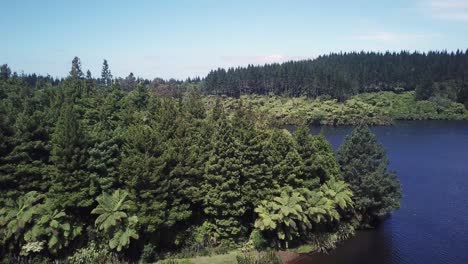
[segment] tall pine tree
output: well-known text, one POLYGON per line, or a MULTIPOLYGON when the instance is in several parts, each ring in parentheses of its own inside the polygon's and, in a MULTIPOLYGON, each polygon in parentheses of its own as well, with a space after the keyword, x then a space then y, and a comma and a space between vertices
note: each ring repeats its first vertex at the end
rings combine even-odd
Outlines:
POLYGON ((362 222, 366 224, 373 224, 375 220, 389 213, 393 210, 399 208, 401 196, 401 187, 395 173, 387 171, 388 162, 384 148, 378 143, 374 134, 365 126, 358 126, 353 131, 351 135, 347 137, 338 152, 338 159, 343 175, 344 179, 349 185, 354 194, 353 198, 356 211, 362 218, 362 222))

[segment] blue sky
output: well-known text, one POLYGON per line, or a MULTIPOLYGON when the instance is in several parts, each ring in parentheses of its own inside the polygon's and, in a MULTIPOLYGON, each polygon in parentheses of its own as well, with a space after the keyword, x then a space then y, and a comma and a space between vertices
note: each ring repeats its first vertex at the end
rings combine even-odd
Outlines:
POLYGON ((212 68, 252 64, 260 64, 313 57, 331 52, 363 50, 383 51, 416 50, 422 51, 448 49, 446 50, 468 49, 468 0, 360 0, 356 1, 247 0, 226 1, 218 0, 125 1, 87 0, 0 0, 0 23, 3 28, 0 41, 0 63, 8 63, 12 69, 19 72, 49 74, 53 76, 66 76, 74 56, 81 57, 83 70, 90 69, 94 76, 99 76, 103 58, 108 60, 114 76, 125 76, 132 72, 141 77, 185 78, 189 76, 205 76, 212 68))

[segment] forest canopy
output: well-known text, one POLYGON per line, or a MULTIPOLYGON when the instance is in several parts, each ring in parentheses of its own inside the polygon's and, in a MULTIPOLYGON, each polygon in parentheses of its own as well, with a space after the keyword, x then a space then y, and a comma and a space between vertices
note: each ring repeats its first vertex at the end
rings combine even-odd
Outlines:
POLYGON ((399 207, 401 188, 394 173, 388 171, 385 152, 367 127, 359 126, 346 140, 336 157, 328 141, 322 135, 312 136, 305 125, 299 127, 292 133, 260 119, 240 100, 228 111, 223 100, 219 97, 208 107, 194 82, 177 83, 184 89, 173 90, 167 82, 154 83, 135 78, 132 74, 126 79, 114 79, 108 63, 104 60, 101 78, 93 78, 89 72, 83 72, 79 58, 75 58, 68 77, 60 81, 49 77, 33 78, 12 74, 8 67, 2 67, 0 90, 0 255, 13 262, 26 258, 66 259, 73 263, 97 263, 128 259, 151 262, 171 251, 187 255, 206 254, 211 248, 221 252, 228 247, 252 247, 258 250, 288 248, 291 244, 310 243, 318 250, 330 250, 337 242, 349 237, 359 228, 372 226, 377 219, 399 207))
POLYGON ((206 77, 203 84, 203 91, 208 94, 236 97, 247 94, 266 95, 270 94, 295 97, 304 96, 313 98, 321 96, 326 96, 343 101, 353 95, 368 92, 391 91, 399 93, 405 91, 416 91, 416 99, 425 100, 431 97, 437 89, 444 91, 444 94, 454 101, 462 103, 468 108, 468 50, 464 51, 457 50, 456 52, 438 51, 431 51, 426 53, 402 51, 398 52, 358 52, 332 53, 328 55, 322 55, 314 59, 281 63, 268 64, 261 66, 249 65, 245 67, 212 70, 206 77))

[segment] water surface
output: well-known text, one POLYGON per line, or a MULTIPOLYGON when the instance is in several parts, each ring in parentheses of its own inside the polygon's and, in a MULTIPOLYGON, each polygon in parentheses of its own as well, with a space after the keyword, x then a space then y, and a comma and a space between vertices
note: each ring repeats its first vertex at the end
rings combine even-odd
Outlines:
MULTIPOLYGON (((343 243, 329 255, 315 255, 300 263, 354 263, 358 264, 373 263, 387 263, 391 264, 410 263, 468 263, 468 121, 412 121, 398 123, 394 126, 372 128, 379 142, 386 148, 390 163, 389 168, 396 171, 403 188, 403 197, 401 208, 375 230, 358 232, 357 236, 343 243)), ((322 131, 336 151, 346 135, 350 133, 352 127, 312 127, 313 134, 322 131)))

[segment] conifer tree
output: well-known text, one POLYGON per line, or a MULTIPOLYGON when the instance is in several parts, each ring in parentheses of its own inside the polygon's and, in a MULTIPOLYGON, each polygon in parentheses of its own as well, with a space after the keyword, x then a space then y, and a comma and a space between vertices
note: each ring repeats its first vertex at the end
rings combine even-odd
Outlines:
POLYGON ((303 187, 305 177, 302 170, 303 166, 303 163, 301 158, 295 147, 294 140, 290 133, 286 130, 278 130, 280 129, 272 131, 269 141, 268 146, 271 152, 269 156, 269 160, 272 165, 272 170, 274 182, 273 181, 271 187, 273 190, 277 190, 281 187, 288 186, 295 188, 303 187))
POLYGON ((307 179, 307 183, 303 186, 309 189, 314 189, 319 187, 320 179, 315 167, 316 165, 314 161, 317 155, 316 150, 314 147, 314 139, 309 130, 308 127, 303 125, 298 128, 294 133, 294 137, 296 145, 297 151, 301 157, 303 162, 301 163, 303 164, 302 171, 307 179))
POLYGON ((387 171, 388 162, 384 148, 379 144, 375 136, 367 127, 362 125, 357 127, 353 130, 352 134, 347 137, 338 152, 338 159, 343 175, 344 180, 349 184, 354 196, 353 197, 357 213, 361 215, 364 223, 371 224, 379 217, 381 217, 389 213, 393 210, 399 208, 401 196, 401 187, 395 173, 387 171))
POLYGON ((13 140, 14 134, 14 130, 7 112, 3 106, 4 105, 0 105, 0 205, 1 207, 7 198, 14 198, 18 197, 16 190, 15 192, 16 185, 14 184, 14 180, 13 174, 15 169, 12 165, 8 160, 8 156, 14 147, 13 140))
POLYGON ((329 180, 334 179, 338 180, 341 179, 340 167, 335 156, 335 154, 330 144, 326 139, 323 134, 319 134, 319 135, 312 137, 312 144, 314 156, 313 154, 312 159, 312 167, 315 175, 319 177, 321 185, 322 184, 329 180))
POLYGON ((102 68, 101 77, 101 81, 104 86, 110 86, 112 83, 112 75, 110 70, 109 67, 108 63, 106 59, 104 59, 102 68))
POLYGON ((87 153, 87 144, 86 137, 80 125, 77 113, 73 105, 67 102, 63 107, 52 136, 52 146, 50 158, 54 165, 52 175, 52 182, 51 193, 60 205, 64 207, 72 210, 76 213, 83 209, 90 210, 90 206, 94 203, 94 198, 98 195, 96 187, 96 183, 92 181, 86 169, 87 153))
POLYGON ((239 181, 241 176, 242 162, 239 150, 239 144, 234 134, 234 130, 221 108, 221 110, 212 139, 212 147, 209 160, 206 164, 203 187, 204 199, 204 211, 208 218, 216 228, 217 235, 222 239, 234 239, 239 237, 244 230, 241 224, 241 216, 245 213, 245 208, 241 194, 239 181))
POLYGON ((38 112, 25 111, 17 116, 14 128, 16 133, 13 140, 15 146, 6 159, 10 165, 14 168, 10 173, 14 187, 11 191, 17 193, 16 197, 21 196, 30 191, 38 191, 42 193, 46 192, 51 184, 48 178, 49 138, 49 131, 44 127, 47 123, 44 119, 44 113, 38 112))
MULTIPOLYGON (((143 112, 144 117, 136 119, 139 120, 130 126, 124 136, 124 143, 122 157, 122 161, 120 167, 120 182, 129 189, 136 198, 138 202, 138 215, 141 223, 147 232, 152 233, 165 229, 170 228, 180 221, 184 220, 190 216, 189 204, 185 204, 182 200, 181 185, 179 179, 172 177, 171 172, 176 164, 176 150, 171 140, 165 138, 162 131, 169 130, 168 127, 161 126, 152 116, 147 113, 143 112)), ((165 115, 172 115, 168 111, 165 115)), ((161 118, 167 120, 167 117, 161 118)))
POLYGON ((4 64, 0 66, 0 80, 1 80, 5 81, 9 79, 11 75, 11 70, 8 66, 7 64, 4 64))
POLYGON ((74 57, 74 58, 72 61, 72 66, 71 70, 69 74, 72 79, 79 79, 83 78, 84 75, 82 70, 81 67, 81 62, 79 58, 78 57, 74 57))
POLYGON ((243 106, 242 101, 239 101, 232 122, 235 134, 239 142, 239 150, 241 154, 242 168, 240 178, 241 191, 246 209, 247 217, 254 217, 254 208, 260 204, 261 200, 268 199, 274 192, 270 187, 273 177, 269 158, 270 152, 268 146, 268 141, 270 134, 266 131, 258 130, 255 126, 254 113, 249 109, 243 106))

